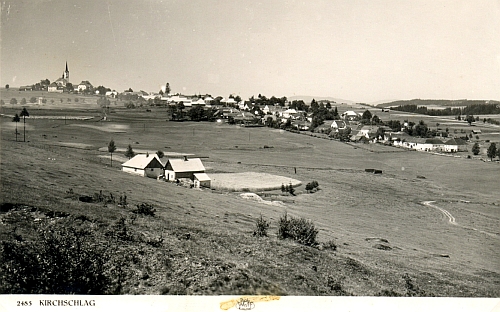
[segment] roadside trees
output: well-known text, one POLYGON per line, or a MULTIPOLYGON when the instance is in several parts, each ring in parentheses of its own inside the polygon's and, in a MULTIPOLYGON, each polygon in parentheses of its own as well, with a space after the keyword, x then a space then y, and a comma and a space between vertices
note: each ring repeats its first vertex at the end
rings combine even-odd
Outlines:
POLYGON ((495 143, 491 143, 487 151, 487 156, 490 158, 491 162, 495 156, 496 157, 498 151, 497 150, 496 145, 495 143))
POLYGON ((23 97, 20 103, 22 105, 26 105, 27 103, 26 99, 24 98, 23 97))
POLYGON ((129 158, 129 159, 135 156, 135 153, 132 148, 130 144, 129 144, 125 153, 125 156, 129 158))
POLYGON ((20 114, 21 117, 23 117, 23 142, 25 142, 25 118, 28 117, 29 117, 29 112, 25 109, 27 108, 23 108, 23 109, 20 114))
POLYGON ((18 103, 16 98, 11 98, 10 103, 12 105, 16 105, 18 103))
POLYGON ((18 114, 14 114, 16 115, 13 117, 12 121, 16 123, 15 134, 16 138, 16 142, 18 141, 17 139, 18 133, 17 128, 17 124, 20 120, 20 118, 18 114))
POLYGON ((109 142, 108 147, 108 152, 110 153, 111 157, 111 168, 112 166, 112 158, 113 152, 117 151, 116 150, 116 146, 113 139, 109 142))
POLYGON ((34 96, 30 98, 30 103, 32 103, 32 104, 36 103, 36 96, 35 98, 34 96))
POLYGON ((478 155, 480 151, 480 148, 478 143, 477 142, 473 145, 472 149, 472 153, 475 155, 478 155))

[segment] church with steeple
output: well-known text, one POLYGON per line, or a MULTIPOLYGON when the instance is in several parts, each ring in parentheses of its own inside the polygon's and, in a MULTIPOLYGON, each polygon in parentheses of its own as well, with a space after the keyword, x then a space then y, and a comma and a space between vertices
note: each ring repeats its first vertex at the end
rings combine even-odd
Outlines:
POLYGON ((63 73, 61 78, 59 78, 49 85, 48 90, 50 92, 63 92, 69 82, 69 71, 67 61, 66 63, 66 67, 64 72, 63 73))
POLYGON ((56 80, 55 83, 59 86, 65 87, 68 82, 69 84, 69 71, 67 62, 66 61, 66 66, 65 70, 62 75, 62 77, 56 80))

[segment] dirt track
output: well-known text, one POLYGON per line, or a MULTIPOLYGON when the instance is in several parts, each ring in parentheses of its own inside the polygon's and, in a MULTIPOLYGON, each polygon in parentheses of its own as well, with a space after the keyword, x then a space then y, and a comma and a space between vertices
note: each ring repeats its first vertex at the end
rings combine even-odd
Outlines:
POLYGON ((474 228, 470 227, 463 226, 457 223, 455 217, 449 212, 448 211, 433 204, 436 201, 423 201, 422 204, 439 210, 440 211, 448 218, 448 222, 456 226, 459 226, 465 229, 468 229, 482 233, 492 237, 499 238, 499 234, 495 233, 488 232, 474 228))

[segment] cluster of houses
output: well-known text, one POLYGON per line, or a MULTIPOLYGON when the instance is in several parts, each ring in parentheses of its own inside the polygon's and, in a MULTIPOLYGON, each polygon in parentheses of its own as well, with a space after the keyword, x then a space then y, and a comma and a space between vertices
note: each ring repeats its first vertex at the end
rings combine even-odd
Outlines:
MULTIPOLYGON (((388 143, 394 146, 420 151, 433 152, 443 152, 448 153, 463 152, 467 152, 467 142, 460 138, 423 138, 411 136, 402 131, 394 132, 391 128, 384 126, 377 126, 363 125, 351 130, 350 141, 354 142, 381 143, 388 143)), ((335 120, 331 125, 332 131, 337 132, 345 130, 350 126, 348 121, 335 120)))
MULTIPOLYGON (((70 75, 67 62, 66 61, 66 66, 61 77, 49 84, 47 79, 47 85, 42 83, 39 87, 41 91, 46 91, 56 93, 62 93, 68 90, 68 86, 73 86, 73 92, 84 93, 94 93, 94 86, 87 80, 83 81, 77 85, 71 84, 69 79, 70 75)), ((36 89, 38 84, 36 85, 20 86, 19 91, 32 91, 36 89)))
POLYGON ((467 143, 463 139, 457 138, 451 138, 447 140, 443 141, 438 138, 420 138, 412 137, 404 133, 405 134, 392 134, 391 140, 394 146, 417 150, 417 151, 438 152, 454 153, 457 152, 467 152, 467 143))
POLYGON ((183 158, 171 158, 164 164, 156 154, 139 154, 122 164, 122 170, 125 172, 141 176, 159 179, 172 182, 178 182, 182 179, 189 179, 195 188, 205 187, 210 188, 211 180, 205 172, 205 168, 200 158, 189 158, 186 156, 183 158))

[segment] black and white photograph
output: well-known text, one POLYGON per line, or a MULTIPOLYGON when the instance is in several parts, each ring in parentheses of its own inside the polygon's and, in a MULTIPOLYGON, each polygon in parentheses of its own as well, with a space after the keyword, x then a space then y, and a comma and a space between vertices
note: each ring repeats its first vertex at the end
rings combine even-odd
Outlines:
POLYGON ((446 311, 500 311, 500 2, 496 0, 352 0, 191 0, 10 0, 0 2, 0 311, 141 309, 149 311, 289 311, 313 309, 333 311, 446 311))

